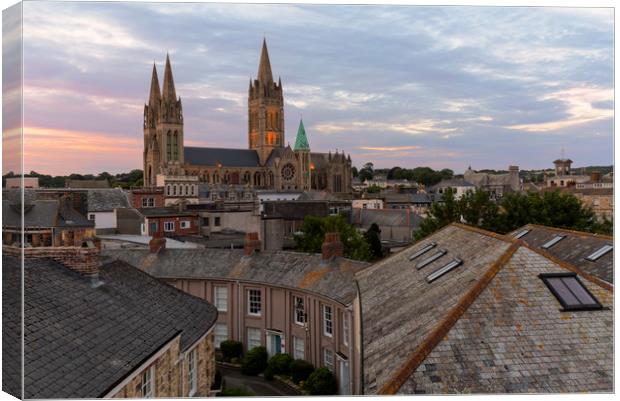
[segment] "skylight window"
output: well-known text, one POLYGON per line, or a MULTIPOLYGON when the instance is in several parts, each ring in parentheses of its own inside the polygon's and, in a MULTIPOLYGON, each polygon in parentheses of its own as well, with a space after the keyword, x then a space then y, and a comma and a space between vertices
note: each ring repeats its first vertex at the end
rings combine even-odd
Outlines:
POLYGON ((541 246, 541 248, 546 249, 548 249, 552 247, 560 241, 566 237, 566 235, 556 235, 555 237, 547 242, 541 246))
POLYGON ((562 306, 564 311, 593 310, 601 309, 602 305, 598 301, 587 289, 580 281, 575 273, 552 273, 548 274, 540 274, 539 276, 552 293, 558 300, 562 306))
POLYGON ((430 283, 459 266, 463 263, 461 259, 456 258, 450 262, 449 263, 430 274, 426 279, 428 283, 430 283))
POLYGON ((608 244, 607 244, 602 247, 587 257, 586 256, 586 260, 591 261, 595 261, 609 252, 613 250, 613 246, 608 244))
POLYGON ((515 239, 519 239, 523 237, 528 234, 531 230, 529 229, 525 229, 515 234, 514 237, 515 239))
POLYGON ((428 265, 429 264, 445 255, 447 252, 446 250, 440 249, 438 252, 424 260, 420 262, 416 265, 416 269, 420 269, 428 265))
POLYGON ((411 261, 417 258, 430 250, 436 246, 436 242, 432 242, 420 250, 416 252, 409 257, 410 262, 411 261))

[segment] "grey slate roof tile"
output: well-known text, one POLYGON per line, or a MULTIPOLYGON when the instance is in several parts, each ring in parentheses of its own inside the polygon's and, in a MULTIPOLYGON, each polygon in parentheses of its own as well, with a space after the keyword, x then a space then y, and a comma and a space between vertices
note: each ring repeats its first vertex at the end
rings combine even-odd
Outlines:
MULTIPOLYGON (((93 289, 89 280, 52 260, 25 260, 24 278, 25 286, 25 389, 27 398, 85 398, 100 397, 116 383, 136 368, 145 359, 175 336, 181 334, 181 348, 185 350, 202 336, 214 324, 217 314, 215 307, 207 302, 164 284, 123 262, 115 261, 102 266, 98 277, 105 283, 93 289)), ((3 256, 4 286, 20 286, 20 267, 17 258, 3 256)), ((17 323, 3 313, 3 325, 9 328, 17 323)))
POLYGON ((87 201, 87 206, 88 212, 108 212, 118 208, 127 208, 131 206, 126 192, 119 188, 115 188, 113 189, 92 189, 88 190, 87 201))
POLYGON ((260 167, 258 154, 255 150, 247 149, 214 148, 202 147, 186 147, 184 149, 184 155, 185 163, 194 165, 211 166, 216 166, 219 162, 224 167, 260 167))

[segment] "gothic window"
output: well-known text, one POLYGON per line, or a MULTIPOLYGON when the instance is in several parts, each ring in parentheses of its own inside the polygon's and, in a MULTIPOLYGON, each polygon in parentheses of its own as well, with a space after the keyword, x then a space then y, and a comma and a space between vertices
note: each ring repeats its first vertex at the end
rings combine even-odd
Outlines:
POLYGON ((178 134, 175 130, 173 138, 173 148, 174 160, 178 160, 178 134))
POLYGON ((171 132, 168 132, 166 137, 167 139, 166 144, 167 142, 167 159, 168 161, 172 159, 171 144, 172 139, 171 136, 171 132))
POLYGON ((290 181, 294 179, 295 175, 295 168, 292 164, 288 163, 282 168, 281 174, 283 179, 287 181, 290 181))

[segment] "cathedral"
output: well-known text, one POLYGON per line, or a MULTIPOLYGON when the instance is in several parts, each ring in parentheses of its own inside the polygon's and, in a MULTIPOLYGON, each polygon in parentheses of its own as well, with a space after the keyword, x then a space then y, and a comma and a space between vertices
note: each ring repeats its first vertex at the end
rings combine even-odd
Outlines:
POLYGON ((288 191, 324 190, 334 194, 346 194, 351 192, 351 158, 343 153, 312 153, 302 120, 299 125, 293 148, 285 144, 284 115, 284 98, 281 80, 276 83, 273 78, 266 42, 263 41, 257 77, 250 81, 248 92, 248 149, 238 149, 184 146, 184 125, 181 98, 177 98, 169 55, 166 59, 162 91, 154 64, 148 102, 144 108, 144 186, 161 186, 161 177, 198 177, 198 182, 207 184, 244 185, 252 188, 288 191))

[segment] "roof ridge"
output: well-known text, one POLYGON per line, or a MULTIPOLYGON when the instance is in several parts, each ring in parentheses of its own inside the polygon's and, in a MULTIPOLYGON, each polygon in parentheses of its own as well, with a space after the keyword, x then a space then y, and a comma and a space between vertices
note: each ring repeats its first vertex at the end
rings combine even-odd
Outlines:
POLYGON ((517 231, 525 229, 527 227, 534 227, 559 232, 566 232, 574 234, 580 236, 582 236, 612 240, 614 239, 613 235, 593 233, 571 229, 555 227, 532 223, 528 223, 521 227, 520 227, 515 230, 510 232, 508 235, 517 231))
POLYGON ((542 249, 536 248, 526 243, 525 241, 519 240, 524 247, 550 260, 554 263, 570 271, 578 274, 587 280, 599 286, 604 289, 609 291, 613 293, 614 289, 614 285, 593 275, 582 270, 580 268, 560 259, 548 252, 542 249))
POLYGON ((512 243, 516 242, 517 240, 507 235, 500 234, 487 230, 477 227, 461 223, 455 222, 451 222, 448 226, 452 225, 459 228, 474 232, 491 237, 497 239, 507 242, 512 243))
POLYGON ((427 336, 410 355, 406 362, 396 372, 378 391, 377 395, 391 395, 395 394, 432 351, 443 339, 448 334, 451 329, 477 298, 484 290, 503 266, 507 263, 522 244, 517 241, 513 241, 507 249, 499 258, 494 261, 480 279, 468 292, 464 294, 453 308, 448 312, 446 316, 427 336))

